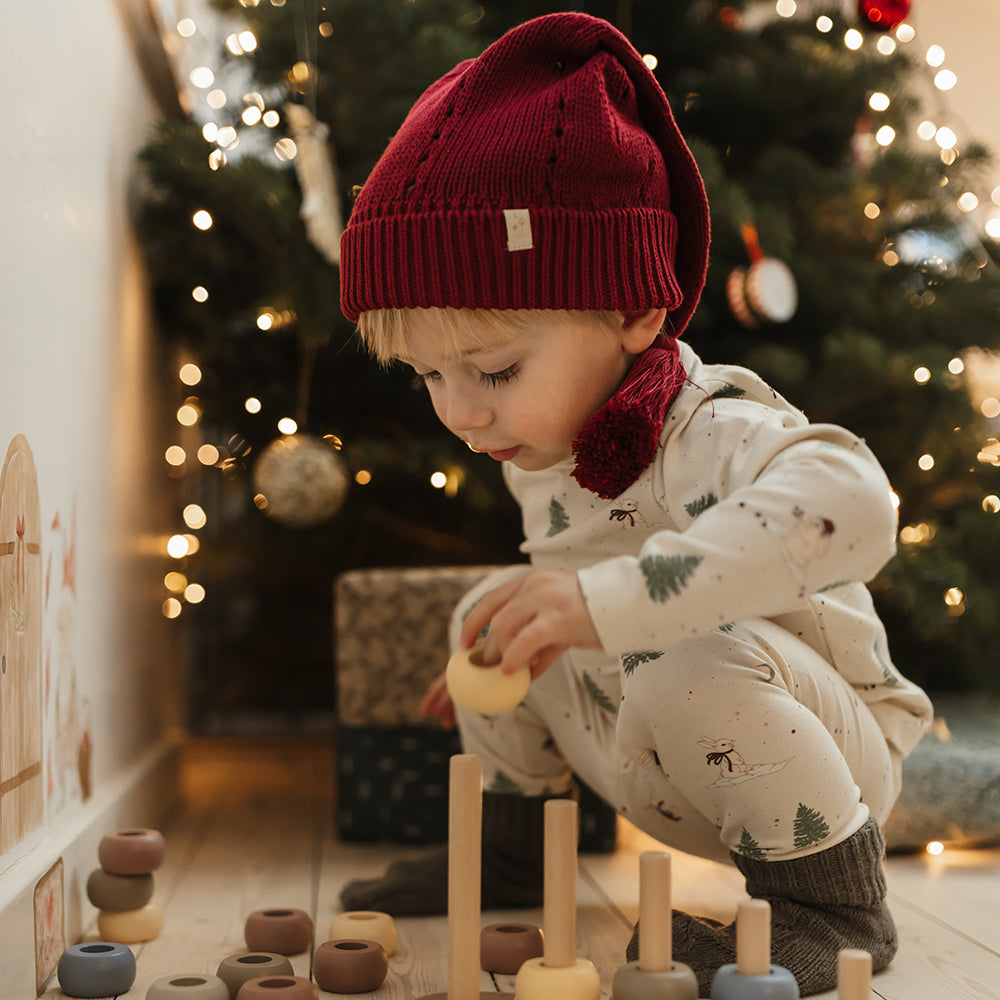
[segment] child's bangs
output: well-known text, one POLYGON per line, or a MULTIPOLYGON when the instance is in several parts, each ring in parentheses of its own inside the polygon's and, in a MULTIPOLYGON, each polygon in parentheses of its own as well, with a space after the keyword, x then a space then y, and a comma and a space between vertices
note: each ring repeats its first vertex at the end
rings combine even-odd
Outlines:
POLYGON ((416 310, 393 308, 363 312, 358 321, 359 335, 366 348, 384 365, 408 355, 408 325, 415 312, 432 320, 440 333, 442 343, 448 352, 457 355, 471 348, 495 348, 513 340, 527 329, 546 323, 574 318, 601 325, 615 326, 618 314, 611 312, 578 312, 555 310, 515 310, 459 309, 446 307, 416 310))

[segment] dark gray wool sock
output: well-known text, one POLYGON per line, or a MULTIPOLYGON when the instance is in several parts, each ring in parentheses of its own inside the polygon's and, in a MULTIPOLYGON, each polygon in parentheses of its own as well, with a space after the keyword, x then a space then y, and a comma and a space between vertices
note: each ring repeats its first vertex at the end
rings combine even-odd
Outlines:
MULTIPOLYGON (((482 909, 534 907, 542 904, 544 877, 544 804, 547 798, 487 793, 483 796, 482 870, 482 909)), ((375 910, 397 916, 442 914, 447 912, 448 894, 448 849, 444 846, 421 858, 393 862, 379 878, 350 881, 341 891, 340 900, 345 910, 375 910)))
MULTIPOLYGON (((746 878, 747 893, 770 902, 772 921, 772 963, 788 969, 796 977, 802 997, 836 988, 838 952, 844 948, 859 948, 871 953, 875 973, 884 969, 895 955, 898 943, 894 924, 885 902, 886 887, 882 865, 884 843, 877 823, 871 818, 847 840, 810 856, 784 861, 757 861, 732 852, 733 861, 746 878)), ((735 924, 724 925, 674 910, 673 915, 673 958, 695 970, 701 996, 709 996, 713 975, 721 965, 735 962, 735 924)), ((638 935, 636 930, 626 952, 629 961, 638 958, 638 935)))

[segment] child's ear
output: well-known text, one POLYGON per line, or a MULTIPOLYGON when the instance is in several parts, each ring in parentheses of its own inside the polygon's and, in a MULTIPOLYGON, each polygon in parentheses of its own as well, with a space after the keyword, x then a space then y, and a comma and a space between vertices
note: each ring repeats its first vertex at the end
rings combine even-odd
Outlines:
POLYGON ((622 313, 621 343, 625 350, 632 354, 638 354, 650 346, 660 332, 666 319, 667 312, 666 308, 648 310, 644 312, 626 312, 622 313))

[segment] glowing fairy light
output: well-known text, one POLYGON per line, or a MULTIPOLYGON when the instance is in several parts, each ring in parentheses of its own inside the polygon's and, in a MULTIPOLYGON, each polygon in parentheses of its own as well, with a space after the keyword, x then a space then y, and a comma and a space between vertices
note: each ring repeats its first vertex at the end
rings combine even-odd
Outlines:
POLYGON ((178 34, 185 38, 191 38, 197 31, 197 26, 193 19, 185 17, 178 22, 176 27, 178 34))
POLYGON ((169 597, 162 603, 162 612, 164 616, 169 619, 176 619, 181 614, 182 610, 181 602, 174 597, 169 597))
POLYGON ((955 375, 962 374, 965 369, 964 361, 959 357, 954 357, 948 363, 947 368, 950 373, 955 375))
POLYGON ((873 92, 869 98, 869 106, 874 110, 880 112, 887 110, 890 105, 890 98, 884 92, 873 92))
POLYGON ((815 22, 816 29, 820 32, 825 34, 831 31, 833 27, 833 21, 828 15, 820 15, 815 22))
POLYGON ((192 85, 199 89, 207 89, 212 86, 215 80, 214 72, 208 67, 204 66, 200 66, 193 69, 189 75, 189 79, 192 85))
POLYGON ((220 457, 220 453, 217 447, 207 443, 200 446, 197 452, 198 461, 203 465, 208 466, 213 466, 218 463, 220 457))
POLYGON ((931 373, 929 369, 923 365, 914 370, 913 375, 914 380, 919 384, 925 384, 931 379, 931 373))
POLYGON ((918 126, 916 131, 919 138, 925 141, 929 141, 935 137, 937 130, 937 126, 932 122, 928 120, 923 120, 918 126))
POLYGON ((957 136, 954 131, 946 126, 941 126, 935 133, 935 140, 940 148, 944 150, 953 149, 957 144, 957 136))
POLYGON ((983 497, 982 506, 984 512, 993 514, 1000 513, 1000 496, 993 494, 983 497))
POLYGON ((253 126, 257 124, 261 121, 262 115, 260 109, 255 106, 251 106, 244 109, 241 116, 243 123, 248 126, 253 126))
POLYGON ((895 52, 897 46, 895 41, 890 35, 881 35, 876 42, 876 48, 879 53, 885 56, 889 56, 895 52))
POLYGON ((247 412, 251 414, 259 413, 262 407, 261 401, 255 397, 248 397, 244 403, 244 407, 247 412))
POLYGON ((355 482, 359 485, 368 485, 372 480, 372 473, 365 469, 360 469, 355 475, 355 482))
POLYGON ((984 225, 984 229, 987 235, 994 239, 1000 239, 1000 217, 991 217, 984 225))
POLYGON ((216 122, 206 122, 201 129, 202 135, 206 142, 215 143, 218 138, 219 128, 216 122))
POLYGON ((938 44, 932 44, 927 50, 925 57, 927 64, 932 67, 940 67, 943 63, 945 59, 945 50, 938 44))
POLYGON ((199 303, 203 303, 209 299, 209 291, 203 286, 199 285, 192 289, 191 296, 193 300, 199 303))
POLYGON ((173 593, 182 593, 188 583, 187 577, 182 573, 175 571, 169 571, 164 578, 165 588, 173 593))
POLYGON ((844 35, 844 43, 847 48, 852 51, 858 51, 862 46, 864 41, 864 37, 861 32, 851 27, 844 35))
POLYGON ((864 207, 863 212, 866 218, 873 220, 879 217, 881 210, 879 206, 873 202, 869 202, 864 207))
POLYGON ((280 116, 278 112, 272 109, 264 112, 262 116, 262 123, 269 128, 273 128, 279 124, 280 120, 280 116))
POLYGON ((934 467, 935 463, 934 457, 927 452, 919 457, 917 463, 919 468, 923 471, 929 471, 934 467))
POLYGON ((947 69, 943 69, 936 74, 934 78, 934 84, 940 91, 948 91, 954 88, 957 83, 957 75, 952 71, 947 69))
POLYGON ((795 15, 797 8, 796 0, 777 0, 775 7, 776 12, 780 17, 790 18, 795 15))
POLYGON ((190 504, 184 507, 182 515, 184 521, 187 526, 193 530, 198 530, 204 527, 207 522, 207 517, 203 509, 197 504, 190 504))
POLYGON ((188 362, 181 366, 178 375, 181 382, 186 385, 191 386, 197 385, 202 380, 202 374, 201 370, 196 364, 188 362))
POLYGON ((192 216, 192 222, 195 227, 202 231, 206 231, 212 227, 213 223, 213 219, 210 213, 205 210, 198 210, 192 216))
POLYGON ((979 199, 973 192, 967 191, 960 196, 957 201, 958 206, 962 211, 969 212, 973 211, 979 204, 979 199))
POLYGON ((903 22, 896 28, 896 37, 898 41, 905 44, 912 41, 916 36, 915 30, 909 23, 903 22))
POLYGON ((173 558, 178 559, 184 558, 189 553, 190 547, 188 540, 184 535, 177 534, 170 537, 167 542, 167 554, 173 558))
POLYGON ((184 598, 188 603, 195 604, 201 603, 205 598, 206 594, 205 589, 202 585, 195 583, 191 583, 183 590, 184 598))
POLYGON ((277 423, 277 427, 280 433, 290 436, 295 434, 297 432, 298 428, 297 422, 291 417, 282 417, 277 423))
POLYGON ((878 144, 883 147, 889 146, 895 140, 895 131, 890 125, 884 125, 879 128, 875 134, 875 139, 878 144))
POLYGON ((658 60, 656 56, 652 54, 645 54, 642 58, 645 65, 650 71, 654 71, 658 64, 658 60))
POLYGON ((216 87, 206 95, 206 103, 215 110, 219 110, 226 106, 227 102, 227 97, 224 91, 216 87))
POLYGON ((177 467, 182 466, 186 460, 186 452, 180 445, 171 445, 166 449, 164 457, 167 463, 172 466, 177 467))
POLYGON ((987 397, 980 405, 980 410, 984 417, 988 419, 993 419, 1000 415, 1000 401, 995 397, 987 397))
POLYGON ((944 850, 944 845, 938 841, 932 841, 925 846, 926 853, 932 856, 940 856, 944 850))
POLYGON ((447 474, 441 471, 435 471, 430 478, 430 482, 433 487, 437 489, 444 489, 448 479, 447 474))
POLYGON ((297 153, 297 147, 294 141, 288 137, 284 137, 276 142, 274 146, 274 151, 279 160, 286 162, 294 159, 297 153))
POLYGON ((176 413, 177 422, 186 427, 194 426, 198 421, 200 417, 200 411, 194 404, 187 402, 179 407, 176 413))
POLYGON ((216 149, 211 152, 208 159, 210 168, 215 171, 226 165, 227 160, 224 151, 220 149, 216 149))

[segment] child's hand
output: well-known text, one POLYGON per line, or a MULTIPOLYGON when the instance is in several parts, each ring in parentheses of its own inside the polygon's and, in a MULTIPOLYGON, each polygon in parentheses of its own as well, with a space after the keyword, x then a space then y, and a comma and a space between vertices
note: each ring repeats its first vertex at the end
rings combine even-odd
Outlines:
POLYGON ((529 665, 533 680, 542 674, 563 652, 572 647, 601 650, 602 646, 591 619, 576 574, 565 571, 533 570, 490 591, 474 606, 463 624, 459 642, 464 648, 472 648, 485 625, 492 625, 484 644, 484 663, 501 663, 501 673, 512 673, 525 664, 529 665))
POLYGON ((420 705, 421 714, 429 718, 438 718, 445 729, 452 729, 456 726, 455 710, 446 686, 445 674, 441 673, 432 683, 425 694, 420 705))

